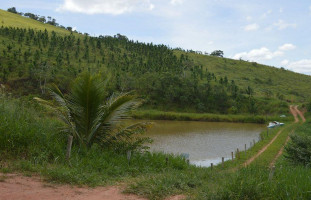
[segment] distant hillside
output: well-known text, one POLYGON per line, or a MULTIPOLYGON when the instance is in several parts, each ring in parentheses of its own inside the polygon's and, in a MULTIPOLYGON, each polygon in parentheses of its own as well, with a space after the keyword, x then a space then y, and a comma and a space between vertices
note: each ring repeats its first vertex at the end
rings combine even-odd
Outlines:
MULTIPOLYGON (((299 101, 309 100, 311 97, 311 76, 306 75, 297 73, 287 70, 269 66, 264 65, 253 62, 249 62, 241 60, 236 60, 211 56, 189 53, 189 57, 194 60, 194 63, 198 65, 203 65, 203 67, 211 71, 217 76, 227 76, 229 80, 234 79, 238 85, 244 88, 251 86, 254 90, 256 95, 264 96, 268 95, 277 96, 278 94, 283 95, 286 99, 290 100, 299 101)), ((177 55, 181 54, 181 52, 176 52, 177 55)))
POLYGON ((55 31, 56 33, 63 34, 70 34, 70 31, 63 29, 59 27, 54 26, 47 24, 42 23, 38 21, 12 13, 0 9, 0 20, 1 26, 9 27, 24 28, 28 29, 29 28, 36 30, 39 30, 44 31, 45 29, 48 31, 55 31))
POLYGON ((15 14, 0 10, 0 21, 2 25, 0 29, 0 82, 7 86, 6 88, 16 96, 34 94, 46 95, 46 88, 49 83, 56 83, 65 91, 72 80, 80 73, 86 71, 102 73, 104 77, 110 77, 108 92, 117 91, 130 91, 134 90, 145 99, 145 107, 154 109, 193 112, 240 113, 259 113, 264 114, 281 113, 287 111, 287 100, 305 101, 310 98, 311 90, 311 77, 288 71, 248 62, 184 52, 170 49, 164 45, 157 45, 135 42, 122 35, 93 37, 71 32, 61 28, 46 24, 15 14))

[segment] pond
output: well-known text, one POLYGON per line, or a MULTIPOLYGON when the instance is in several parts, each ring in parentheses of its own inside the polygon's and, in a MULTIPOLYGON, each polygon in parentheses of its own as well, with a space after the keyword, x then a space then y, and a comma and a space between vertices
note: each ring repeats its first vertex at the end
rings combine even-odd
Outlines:
POLYGON ((189 154, 190 163, 199 166, 208 166, 212 163, 216 164, 220 162, 223 156, 226 160, 231 158, 231 152, 235 152, 237 148, 244 151, 246 143, 248 149, 252 140, 258 141, 260 132, 265 130, 265 125, 256 124, 236 123, 208 122, 178 121, 171 121, 159 120, 154 122, 154 126, 147 131, 147 135, 155 141, 150 146, 150 150, 176 154, 189 154))

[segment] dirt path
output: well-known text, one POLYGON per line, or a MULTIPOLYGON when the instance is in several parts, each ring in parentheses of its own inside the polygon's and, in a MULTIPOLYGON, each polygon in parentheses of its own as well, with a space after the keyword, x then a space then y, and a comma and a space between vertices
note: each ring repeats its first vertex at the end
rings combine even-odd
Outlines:
POLYGON ((301 118, 304 123, 306 120, 303 114, 303 112, 301 112, 298 108, 298 106, 295 106, 294 108, 296 112, 301 118))
POLYGON ((298 114, 297 109, 298 111, 297 106, 290 105, 290 111, 292 115, 293 115, 295 119, 295 123, 298 123, 299 121, 298 114))
POLYGON ((243 164, 245 167, 249 165, 258 157, 264 152, 265 152, 268 147, 274 142, 281 133, 284 130, 282 129, 279 131, 278 132, 269 143, 262 148, 258 153, 249 159, 243 164))
POLYGON ((16 174, 0 174, 0 200, 65 200, 145 200, 135 195, 122 194, 122 188, 115 186, 107 187, 89 188, 84 188, 75 187, 67 185, 55 185, 44 182, 38 177, 26 177, 16 174))
MULTIPOLYGON (((122 193, 123 188, 119 186, 100 187, 94 188, 79 187, 75 186, 65 185, 57 185, 45 182, 44 182, 38 177, 27 177, 17 174, 4 174, 0 173, 0 200, 146 200, 146 199, 135 195, 122 193)), ((176 195, 167 198, 164 200, 181 200, 187 197, 183 195, 176 195)))
POLYGON ((269 166, 271 169, 274 165, 275 167, 275 164, 278 158, 282 155, 284 150, 284 146, 286 145, 290 138, 289 136, 288 136, 284 144, 281 148, 278 153, 270 164, 269 166))
MULTIPOLYGON (((295 118, 295 123, 298 123, 299 121, 297 114, 298 115, 299 115, 303 122, 303 124, 306 120, 303 114, 298 108, 298 106, 295 106, 291 105, 290 108, 290 110, 292 114, 295 118)), ((288 136, 284 144, 281 148, 276 156, 270 164, 269 166, 270 168, 274 166, 278 158, 283 154, 284 148, 284 147, 288 142, 290 138, 290 136, 288 136)))
MULTIPOLYGON (((264 152, 265 152, 270 145, 276 140, 278 136, 282 133, 283 129, 281 129, 273 138, 270 142, 266 145, 255 155, 249 159, 243 164, 245 167, 249 165, 258 157, 264 152)), ((292 115, 293 115, 295 119, 295 123, 298 123, 299 121, 298 115, 300 116, 304 123, 306 121, 304 117, 302 112, 298 110, 298 106, 296 106, 290 105, 290 111, 292 115)), ((286 145, 290 138, 288 137, 287 137, 286 141, 283 147, 281 148, 276 156, 270 164, 269 166, 271 167, 274 166, 275 163, 278 158, 282 155, 284 148, 285 144, 286 145)))

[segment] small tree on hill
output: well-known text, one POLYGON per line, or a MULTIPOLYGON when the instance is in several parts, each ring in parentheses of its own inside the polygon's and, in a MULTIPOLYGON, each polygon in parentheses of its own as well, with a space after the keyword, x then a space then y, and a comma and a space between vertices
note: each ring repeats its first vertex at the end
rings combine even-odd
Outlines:
POLYGON ((17 11, 15 7, 10 7, 12 8, 8 8, 7 11, 13 13, 17 14, 17 11))
POLYGON ((213 51, 210 55, 212 56, 223 57, 224 53, 224 52, 220 50, 217 50, 213 51))

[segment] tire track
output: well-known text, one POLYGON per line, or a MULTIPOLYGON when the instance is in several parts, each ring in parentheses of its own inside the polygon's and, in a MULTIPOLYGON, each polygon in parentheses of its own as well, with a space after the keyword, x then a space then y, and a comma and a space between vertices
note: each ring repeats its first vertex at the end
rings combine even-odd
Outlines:
MULTIPOLYGON (((296 116, 299 115, 303 122, 303 124, 306 120, 302 112, 299 110, 297 105, 295 106, 291 105, 290 108, 290 110, 292 114, 295 118, 295 123, 298 123, 299 121, 298 117, 296 116)), ((290 139, 290 136, 288 136, 284 144, 281 148, 276 156, 270 164, 269 167, 272 168, 275 164, 278 158, 283 154, 284 148, 290 139)), ((293 132, 294 131, 290 132, 293 133, 293 132)))
MULTIPOLYGON (((270 142, 261 149, 257 154, 250 158, 245 162, 244 162, 243 166, 245 167, 249 165, 263 153, 267 150, 267 149, 278 137, 282 132, 285 129, 281 129, 273 138, 270 142)), ((298 123, 299 121, 298 114, 305 122, 305 119, 302 113, 298 110, 297 106, 290 105, 290 111, 292 115, 293 115, 295 119, 295 123, 298 123)), ((282 155, 285 144, 288 142, 289 138, 288 136, 284 145, 280 150, 276 156, 270 164, 270 166, 273 166, 277 159, 282 155)))

